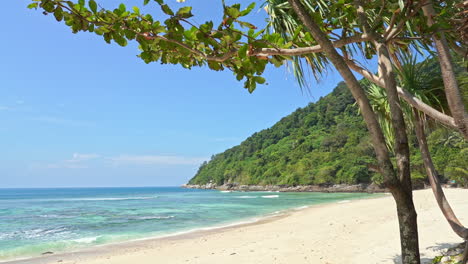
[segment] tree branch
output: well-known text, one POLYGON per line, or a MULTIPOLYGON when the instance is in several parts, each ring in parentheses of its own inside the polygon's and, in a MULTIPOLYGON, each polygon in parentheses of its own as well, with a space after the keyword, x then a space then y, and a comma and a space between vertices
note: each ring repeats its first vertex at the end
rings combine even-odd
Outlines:
MULTIPOLYGON (((271 56, 275 55, 294 56, 307 55, 307 54, 323 52, 323 48, 319 45, 308 47, 303 47, 291 49, 264 48, 255 50, 248 55, 255 56, 271 56)), ((371 38, 366 34, 361 35, 357 35, 340 39, 332 43, 335 48, 339 48, 349 44, 367 41, 371 38)))
MULTIPOLYGON (((397 87, 397 91, 399 96, 409 104, 431 117, 435 120, 439 122, 452 128, 458 129, 453 118, 437 110, 426 104, 407 91, 400 87, 397 87)), ((377 76, 373 74, 369 71, 363 68, 358 65, 353 61, 347 59, 347 65, 354 71, 360 74, 373 83, 381 87, 384 87, 384 82, 377 76)))
POLYGON ((414 7, 413 11, 406 16, 393 28, 389 27, 390 31, 386 32, 385 33, 385 39, 388 40, 389 40, 396 36, 403 28, 408 20, 417 14, 422 7, 426 4, 425 1, 419 1, 417 5, 414 7))

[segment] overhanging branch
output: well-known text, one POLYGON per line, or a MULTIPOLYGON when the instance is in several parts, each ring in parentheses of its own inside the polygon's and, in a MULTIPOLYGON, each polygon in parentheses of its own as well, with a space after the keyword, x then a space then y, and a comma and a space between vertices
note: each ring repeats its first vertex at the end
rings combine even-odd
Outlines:
MULTIPOLYGON (((441 112, 426 104, 422 101, 401 87, 397 87, 397 91, 399 96, 408 103, 420 111, 431 117, 435 120, 439 122, 452 128, 458 129, 453 118, 441 112)), ((347 65, 354 71, 360 74, 373 83, 381 87, 384 87, 384 82, 380 78, 369 71, 363 68, 358 65, 353 61, 347 59, 347 65)))

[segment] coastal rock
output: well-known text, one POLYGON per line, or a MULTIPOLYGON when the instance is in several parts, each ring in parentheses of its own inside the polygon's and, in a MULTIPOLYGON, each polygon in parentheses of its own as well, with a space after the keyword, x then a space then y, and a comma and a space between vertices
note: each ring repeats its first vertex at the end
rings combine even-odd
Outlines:
POLYGON ((371 184, 358 184, 350 185, 346 184, 324 185, 298 185, 294 186, 280 185, 241 185, 234 183, 229 183, 221 185, 217 185, 211 182, 203 185, 191 185, 187 184, 182 186, 183 188, 198 189, 215 189, 223 191, 261 191, 284 192, 353 192, 360 192, 377 193, 388 192, 388 190, 377 185, 373 183, 371 184))

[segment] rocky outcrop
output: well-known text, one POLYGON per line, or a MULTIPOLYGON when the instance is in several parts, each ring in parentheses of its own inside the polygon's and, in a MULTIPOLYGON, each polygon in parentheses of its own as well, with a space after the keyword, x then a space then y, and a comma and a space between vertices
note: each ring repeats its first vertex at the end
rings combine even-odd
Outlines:
POLYGON ((182 186, 183 188, 198 189, 213 189, 225 191, 229 190, 236 191, 267 191, 290 192, 354 192, 358 192, 377 193, 388 192, 387 188, 383 188, 374 183, 370 184, 360 184, 350 185, 346 184, 322 185, 299 185, 295 186, 277 185, 246 185, 230 184, 217 185, 214 183, 208 183, 203 185, 189 185, 187 184, 182 186))

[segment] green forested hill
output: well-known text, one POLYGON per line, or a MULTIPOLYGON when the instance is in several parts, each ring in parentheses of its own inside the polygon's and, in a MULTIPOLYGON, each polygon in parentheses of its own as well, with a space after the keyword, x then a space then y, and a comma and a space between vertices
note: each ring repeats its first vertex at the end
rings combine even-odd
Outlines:
MULTIPOLYGON (((249 185, 299 185, 333 183, 345 183, 349 184, 370 182, 374 177, 378 182, 378 176, 368 170, 367 164, 376 164, 373 151, 365 124, 358 112, 353 98, 344 83, 340 83, 333 92, 318 101, 296 111, 280 120, 272 127, 253 134, 239 145, 213 156, 209 162, 202 164, 195 176, 190 180, 189 184, 205 184, 211 181, 217 184, 233 183, 249 185)), ((459 180, 467 176, 467 160, 468 150, 466 142, 457 134, 438 127, 428 137, 435 164, 439 172, 447 177, 459 180)), ((417 150, 416 140, 412 138, 412 158, 413 176, 417 178, 424 178, 424 170, 421 159, 417 150)))

